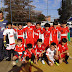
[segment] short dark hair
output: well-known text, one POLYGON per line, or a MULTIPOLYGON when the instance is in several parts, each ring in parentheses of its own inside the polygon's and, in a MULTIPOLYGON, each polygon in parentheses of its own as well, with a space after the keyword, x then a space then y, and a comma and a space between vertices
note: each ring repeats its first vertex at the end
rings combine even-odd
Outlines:
POLYGON ((65 24, 67 24, 67 22, 68 21, 64 20, 60 23, 65 24))
POLYGON ((2 13, 3 15, 3 13, 0 9, 0 13, 2 13))
POLYGON ((41 22, 37 22, 36 25, 38 24, 41 25, 41 22))
POLYGON ((17 42, 20 41, 22 42, 22 39, 19 38, 18 37, 17 42))
POLYGON ((53 25, 58 25, 58 22, 53 22, 53 25))
POLYGON ((21 25, 22 26, 21 22, 20 24, 19 22, 18 26, 21 25))
POLYGON ((43 26, 46 27, 50 27, 50 25, 51 24, 47 23, 43 26))
POLYGON ((6 26, 7 25, 11 25, 12 27, 12 23, 11 22, 7 22, 6 26))
POLYGON ((27 19, 27 24, 28 22, 32 23, 33 22, 29 19, 27 19))
POLYGON ((50 44, 54 46, 57 44, 53 42, 50 44))
POLYGON ((37 42, 42 42, 42 39, 38 39, 37 42))
POLYGON ((28 43, 30 44, 27 44, 27 48, 32 48, 32 44, 28 43))
POLYGON ((62 42, 66 43, 68 41, 66 40, 68 39, 64 38, 63 37, 62 42))

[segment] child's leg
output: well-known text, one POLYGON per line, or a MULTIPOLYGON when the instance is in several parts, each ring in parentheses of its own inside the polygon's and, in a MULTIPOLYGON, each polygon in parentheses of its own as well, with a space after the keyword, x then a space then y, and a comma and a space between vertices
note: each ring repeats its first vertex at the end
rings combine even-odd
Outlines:
POLYGON ((31 60, 32 61, 34 61, 35 57, 34 53, 33 55, 32 53, 31 60))
POLYGON ((49 60, 49 65, 52 66, 53 66, 54 63, 51 63, 49 60))
POLYGON ((60 65, 63 61, 63 59, 59 59, 59 63, 60 65))

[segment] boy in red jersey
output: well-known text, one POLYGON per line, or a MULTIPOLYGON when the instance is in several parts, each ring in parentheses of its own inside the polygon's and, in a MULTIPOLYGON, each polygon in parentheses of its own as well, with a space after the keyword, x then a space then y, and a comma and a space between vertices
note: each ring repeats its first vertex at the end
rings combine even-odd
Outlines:
POLYGON ((27 22, 27 26, 23 27, 25 28, 23 29, 26 35, 26 45, 29 43, 31 43, 33 47, 34 45, 34 30, 35 26, 33 24, 32 26, 31 20, 28 20, 27 22))
MULTIPOLYGON (((44 44, 46 47, 47 49, 49 47, 50 43, 50 24, 47 23, 43 26, 46 28, 42 30, 44 35, 44 44)), ((42 33, 42 32, 41 31, 41 33, 42 33)))
POLYGON ((23 60, 23 56, 25 51, 24 45, 22 45, 22 39, 18 39, 17 41, 17 45, 15 47, 15 56, 13 58, 13 63, 15 63, 15 60, 19 59, 19 61, 22 61, 23 60))
POLYGON ((59 23, 55 22, 53 23, 53 27, 50 27, 51 35, 51 44, 53 42, 57 44, 58 46, 58 32, 59 32, 58 28, 58 24, 59 23))
POLYGON ((63 38, 61 44, 58 45, 59 58, 59 63, 63 63, 62 62, 65 58, 65 63, 68 64, 68 61, 67 61, 69 57, 68 48, 67 44, 65 43, 67 43, 67 39, 65 38, 63 38))
POLYGON ((41 39, 41 22, 37 22, 39 23, 36 23, 36 26, 34 30, 34 44, 36 45, 37 44, 37 40, 40 39, 41 39))
POLYGON ((69 28, 66 26, 67 24, 66 20, 65 22, 64 20, 59 28, 60 34, 60 40, 62 40, 64 38, 68 39, 67 38, 67 36, 70 43, 70 35, 69 28))
POLYGON ((18 24, 18 29, 14 29, 17 33, 17 39, 20 39, 18 38, 22 39, 22 44, 24 45, 25 44, 24 39, 24 32, 22 26, 22 24, 18 24))
POLYGON ((25 62, 30 62, 32 64, 34 62, 36 62, 37 65, 37 59, 35 51, 32 47, 32 44, 27 44, 27 48, 24 54, 25 58, 25 62))
POLYGON ((45 53, 44 55, 45 51, 45 46, 46 45, 42 44, 42 39, 38 39, 37 42, 37 44, 34 49, 35 49, 37 58, 38 59, 42 61, 42 64, 45 64, 44 59, 44 57, 45 53))

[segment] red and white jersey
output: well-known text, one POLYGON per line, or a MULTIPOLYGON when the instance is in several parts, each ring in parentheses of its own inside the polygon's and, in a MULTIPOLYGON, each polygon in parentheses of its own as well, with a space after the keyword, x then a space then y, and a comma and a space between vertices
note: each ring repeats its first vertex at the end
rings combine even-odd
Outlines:
POLYGON ((36 28, 35 26, 34 33, 34 38, 36 39, 40 39, 41 37, 41 28, 37 29, 36 28))
POLYGON ((43 44, 39 47, 37 44, 34 49, 36 50, 36 54, 40 54, 41 52, 45 50, 45 45, 43 44))
POLYGON ((26 50, 24 54, 24 55, 29 57, 30 59, 32 54, 36 55, 35 51, 32 47, 32 50, 30 52, 27 48, 26 50))
POLYGON ((24 45, 21 44, 21 46, 17 45, 15 47, 15 51, 19 53, 18 54, 21 56, 23 51, 25 51, 24 45))
POLYGON ((50 57, 48 58, 52 59, 50 60, 54 59, 55 51, 56 53, 56 47, 55 50, 52 51, 49 47, 46 52, 46 55, 50 57))
MULTIPOLYGON (((44 42, 46 44, 50 44, 50 28, 47 30, 43 29, 43 30, 44 42)), ((42 33, 42 32, 41 31, 41 33, 42 33)))
POLYGON ((63 52, 69 49, 68 48, 67 44, 66 43, 63 47, 60 43, 58 46, 58 52, 59 50, 61 54, 63 52))
POLYGON ((53 42, 58 41, 58 33, 59 31, 57 26, 57 28, 51 27, 50 26, 51 36, 51 41, 55 41, 53 42))
POLYGON ((66 38, 67 40, 67 36, 69 31, 68 27, 64 28, 63 27, 59 27, 60 34, 61 38, 60 36, 61 40, 64 38, 66 38))
POLYGON ((26 35, 26 38, 34 38, 34 27, 36 26, 32 25, 29 27, 25 26, 24 29, 23 29, 26 35))
POLYGON ((3 35, 8 35, 9 43, 11 45, 15 44, 15 40, 14 36, 15 32, 14 29, 5 29, 3 33, 3 35))

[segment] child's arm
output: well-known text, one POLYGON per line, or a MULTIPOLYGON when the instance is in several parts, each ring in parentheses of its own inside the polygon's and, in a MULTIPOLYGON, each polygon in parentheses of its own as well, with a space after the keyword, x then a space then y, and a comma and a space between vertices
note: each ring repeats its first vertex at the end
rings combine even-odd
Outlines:
POLYGON ((68 53, 68 50, 65 51, 60 54, 68 53))
POLYGON ((47 54, 47 59, 52 63, 54 62, 51 60, 50 59, 48 55, 47 54))

